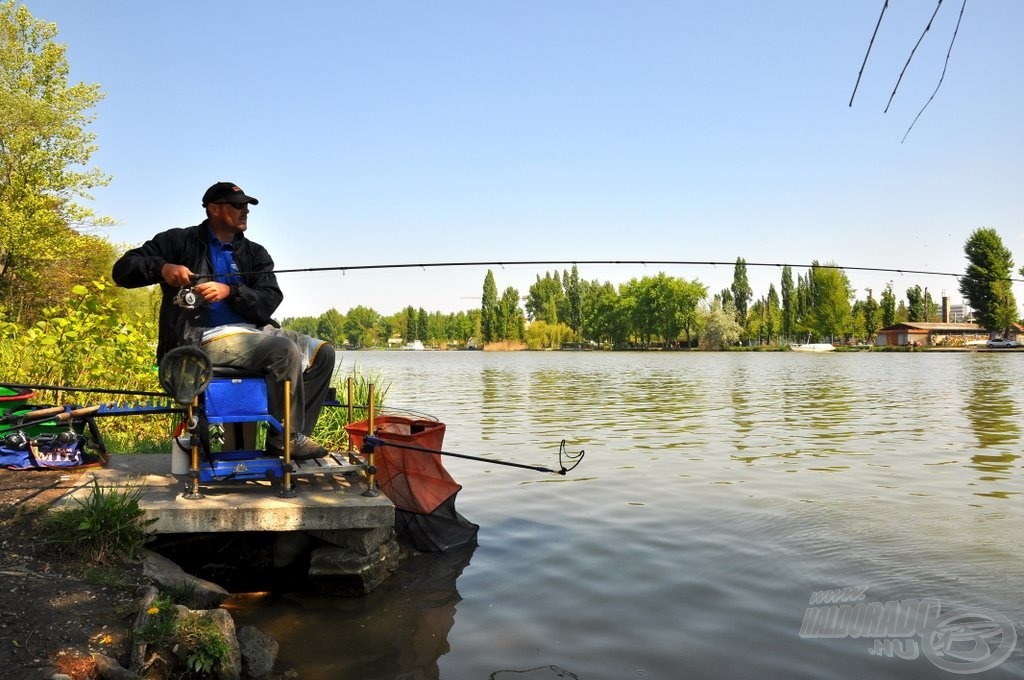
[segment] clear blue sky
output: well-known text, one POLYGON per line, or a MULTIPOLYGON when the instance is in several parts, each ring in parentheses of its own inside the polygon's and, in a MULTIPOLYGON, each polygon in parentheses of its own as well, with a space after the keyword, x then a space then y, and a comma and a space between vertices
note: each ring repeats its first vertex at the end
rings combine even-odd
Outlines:
MULTIPOLYGON (((906 139, 902 137, 938 83, 961 4, 946 1, 914 57, 888 112, 882 113, 902 68, 937 4, 935 0, 890 2, 852 107, 847 106, 883 1, 836 2, 816 0, 707 2, 663 1, 308 2, 27 0, 33 16, 57 23, 75 82, 99 83, 106 94, 91 128, 99 137, 94 163, 114 179, 96 194, 93 209, 119 222, 106 233, 115 242, 135 244, 164 229, 201 222, 200 195, 213 181, 232 180, 261 201, 250 213, 248 236, 268 247, 281 269, 414 262, 522 260, 677 260, 809 263, 963 272, 963 243, 976 227, 994 227, 1024 265, 1024 49, 1020 45, 1024 1, 986 0, 968 3, 942 86, 906 139)), ((285 296, 279 318, 366 305, 388 315, 408 305, 449 312, 478 306, 486 268, 281 275, 285 296)), ((731 284, 732 267, 585 266, 581 277, 616 283, 659 272, 704 282, 714 292, 731 284)), ((955 278, 848 273, 860 296, 892 279, 898 296, 915 283, 960 302, 955 278)), ((544 267, 494 268, 499 291, 514 285, 523 295, 544 267)), ((757 297, 780 279, 776 268, 751 268, 748 275, 757 297)))

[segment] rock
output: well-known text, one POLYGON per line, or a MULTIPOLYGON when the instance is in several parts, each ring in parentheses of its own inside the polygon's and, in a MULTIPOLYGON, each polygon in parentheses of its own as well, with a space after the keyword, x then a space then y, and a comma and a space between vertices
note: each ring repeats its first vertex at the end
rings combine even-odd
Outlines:
POLYGON ((200 613, 211 618, 228 645, 229 650, 227 663, 215 673, 218 680, 241 680, 242 663, 240 650, 233 618, 225 609, 212 609, 200 613))
POLYGON ((238 641, 242 659, 242 676, 249 680, 262 680, 271 676, 276 661, 280 646, 276 639, 252 626, 244 626, 238 632, 238 641))
POLYGON ((205 609, 219 606, 230 594, 227 590, 214 583, 188 574, 172 561, 152 551, 143 551, 143 563, 145 576, 155 582, 163 589, 171 589, 190 593, 190 604, 198 609, 205 609))
POLYGON ((92 657, 96 665, 96 669, 100 680, 139 680, 140 676, 120 666, 117 661, 110 657, 100 653, 93 653, 92 657))

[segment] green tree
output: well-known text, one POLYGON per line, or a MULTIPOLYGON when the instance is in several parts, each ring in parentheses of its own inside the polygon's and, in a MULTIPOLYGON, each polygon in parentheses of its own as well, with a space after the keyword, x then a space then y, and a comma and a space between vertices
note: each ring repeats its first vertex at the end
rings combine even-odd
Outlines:
POLYGON ((0 304, 14 320, 32 321, 40 317, 43 307, 63 300, 70 285, 85 283, 109 271, 114 248, 94 238, 84 240, 76 229, 110 223, 107 219, 96 219, 92 211, 79 203, 77 199, 91 199, 90 190, 108 184, 108 177, 88 165, 95 150, 95 135, 86 129, 96 116, 89 112, 103 99, 98 84, 69 84, 66 46, 56 42, 57 25, 35 19, 23 4, 9 0, 0 4, 0 304), (99 247, 105 251, 104 271, 95 270, 81 253, 99 247))
POLYGON ((374 310, 361 305, 351 309, 345 314, 344 329, 344 335, 351 347, 371 347, 379 344, 380 329, 377 327, 382 317, 374 310))
POLYGON ((879 328, 879 305, 872 295, 872 289, 867 289, 868 296, 861 307, 863 314, 863 323, 865 334, 865 338, 868 343, 872 343, 879 328))
POLYGON ((524 334, 525 316, 519 305, 519 292, 513 287, 507 287, 498 303, 497 318, 497 340, 516 342, 523 340, 524 334))
POLYGON ((559 324, 560 318, 559 309, 564 306, 565 294, 558 273, 547 272, 543 279, 537 274, 535 284, 530 286, 525 304, 527 318, 532 321, 541 320, 551 325, 559 324))
POLYGON ((896 305, 896 298, 892 289, 892 283, 888 282, 881 295, 881 302, 880 306, 882 315, 882 327, 887 328, 892 326, 897 322, 896 305))
POLYGON ((742 329, 736 320, 735 310, 731 306, 731 302, 724 307, 719 297, 715 297, 703 316, 703 329, 699 342, 700 348, 704 350, 723 350, 737 343, 740 337, 742 329))
POLYGON ((318 317, 316 331, 313 335, 336 346, 343 344, 345 337, 345 318, 335 308, 331 308, 323 313, 318 317))
POLYGON ((429 339, 429 316, 425 309, 421 307, 418 309, 417 316, 417 325, 416 338, 426 343, 429 339))
POLYGON ((744 258, 738 257, 734 269, 734 277, 730 289, 732 296, 732 301, 735 309, 737 321, 745 331, 747 322, 748 305, 753 296, 753 293, 748 281, 747 270, 746 264, 744 258))
POLYGON ((1017 316, 1016 304, 1011 287, 1010 275, 1014 266, 1012 256, 995 230, 990 228, 980 228, 971 234, 964 247, 968 263, 965 275, 960 279, 960 292, 974 310, 976 321, 987 330, 1007 332, 1017 316))
MULTIPOLYGON (((317 329, 318 321, 317 317, 307 316, 302 317, 290 317, 286 318, 281 321, 281 326, 286 329, 312 336, 317 336, 317 329)), ((157 287, 155 290, 159 290, 157 287)))
POLYGON ((404 325, 405 330, 403 335, 405 342, 409 343, 417 339, 416 334, 416 325, 417 313, 415 308, 410 305, 404 309, 404 325))
POLYGON ((583 318, 582 287, 577 267, 574 263, 569 274, 564 274, 562 279, 565 292, 567 312, 564 322, 572 329, 573 333, 578 336, 582 328, 583 318))
POLYGON ((498 337, 498 320, 499 308, 496 282, 492 271, 488 270, 485 276, 481 304, 481 343, 494 342, 498 337))
POLYGON ((789 265, 785 265, 782 271, 782 275, 780 284, 781 288, 782 310, 782 324, 781 331, 783 336, 788 339, 792 339, 796 331, 796 314, 797 308, 796 293, 792 275, 792 270, 789 265))
POLYGON ((837 337, 844 337, 846 329, 849 325, 853 293, 848 279, 843 271, 831 263, 821 266, 815 260, 809 272, 809 285, 811 292, 812 307, 811 312, 811 326, 820 338, 833 340, 837 337))
POLYGON ((923 291, 920 285, 916 285, 906 290, 906 294, 908 310, 908 321, 913 322, 921 322, 926 320, 926 312, 925 301, 923 291))

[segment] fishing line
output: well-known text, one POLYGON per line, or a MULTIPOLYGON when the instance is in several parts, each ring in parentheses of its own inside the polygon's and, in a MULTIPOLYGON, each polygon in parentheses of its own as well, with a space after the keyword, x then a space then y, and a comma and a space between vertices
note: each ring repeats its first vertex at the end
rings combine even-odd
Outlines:
POLYGON ((376 436, 366 436, 363 441, 365 446, 386 446, 423 453, 444 455, 453 457, 540 472, 556 474, 563 476, 577 467, 585 455, 585 451, 581 449, 578 453, 566 452, 566 440, 561 440, 559 451, 559 470, 554 470, 544 466, 536 466, 445 451, 427 448, 386 440, 376 436), (566 467, 564 460, 571 462, 571 466, 566 467))
MULTIPOLYGON (((277 269, 268 272, 255 271, 239 272, 239 275, 282 274, 295 273, 364 271, 390 269, 413 269, 492 266, 497 267, 515 266, 600 265, 679 266, 735 266, 736 261, 678 260, 517 260, 513 261, 443 261, 439 262, 354 265, 277 269)), ((960 273, 879 267, 855 266, 846 266, 835 264, 801 264, 758 262, 743 262, 746 267, 760 267, 808 269, 828 269, 897 274, 906 275, 910 274, 962 278, 966 274, 960 273)), ((1024 282, 1024 279, 1009 277, 996 277, 992 280, 1007 280, 1013 282, 1024 282)), ((214 275, 193 275, 193 280, 213 279, 214 275)))

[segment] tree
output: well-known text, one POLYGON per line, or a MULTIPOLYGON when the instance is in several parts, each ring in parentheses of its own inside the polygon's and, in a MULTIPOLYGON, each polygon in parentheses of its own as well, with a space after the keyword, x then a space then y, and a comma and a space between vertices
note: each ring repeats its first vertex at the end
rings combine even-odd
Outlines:
POLYGON ((868 295, 861 308, 863 313, 863 323, 866 339, 869 343, 873 342, 874 338, 879 327, 879 306, 872 296, 872 289, 867 289, 868 295))
POLYGON ((423 342, 429 342, 429 328, 428 330, 429 315, 423 307, 419 308, 417 313, 416 338, 423 342))
POLYGON ((897 317, 896 312, 896 298, 892 289, 892 282, 888 282, 881 295, 882 328, 887 328, 894 325, 897 317))
POLYGON ((405 342, 410 343, 417 339, 416 334, 416 325, 417 313, 415 308, 410 305, 405 308, 404 312, 405 330, 403 335, 405 342))
POLYGON ((845 337, 845 331, 849 324, 851 313, 851 301, 853 294, 849 281, 844 272, 831 262, 823 266, 814 261, 812 265, 808 278, 812 304, 810 318, 812 327, 819 337, 832 340, 836 337, 845 337))
POLYGON ((331 308, 320 315, 317 321, 317 328, 316 333, 312 335, 328 342, 333 345, 342 345, 345 338, 344 328, 345 324, 345 318, 335 308, 331 308))
POLYGON ((535 284, 530 286, 525 304, 527 317, 531 320, 541 320, 555 326, 560 320, 559 309, 564 306, 565 297, 561 281, 557 272, 553 275, 549 272, 542 278, 537 274, 535 284))
POLYGON ((730 288, 732 295, 733 304, 735 308, 737 321, 746 330, 748 303, 752 299, 753 293, 748 281, 746 264, 744 258, 738 257, 734 269, 734 276, 732 284, 730 288))
POLYGON ((581 330, 583 322, 583 314, 582 289, 577 266, 574 264, 571 270, 568 274, 563 273, 563 287, 565 291, 567 311, 565 322, 578 337, 581 330))
POLYGON ((1011 288, 1010 275, 1014 266, 1010 251, 1004 246, 997 232, 990 228, 980 228, 972 233, 965 244, 964 250, 969 263, 965 274, 960 280, 960 292, 975 311, 975 320, 988 331, 1007 331, 1017 316, 1016 303, 1011 288))
POLYGON ((728 306, 723 306, 720 299, 716 297, 704 314, 703 324, 704 328, 699 341, 700 348, 706 350, 723 350, 738 342, 742 329, 736 320, 735 310, 728 306))
POLYGON ((920 285, 916 285, 906 290, 906 294, 908 310, 908 321, 913 322, 921 322, 926 320, 925 301, 923 292, 920 285))
POLYGON ((782 334, 785 338, 791 339, 794 335, 796 328, 796 300, 795 289, 792 276, 792 271, 790 265, 784 265, 782 272, 781 283, 782 315, 782 326, 781 330, 782 334))
POLYGON ((507 287, 503 293, 498 305, 496 328, 497 330, 495 340, 517 342, 523 340, 524 336, 525 315, 519 305, 519 292, 513 287, 507 287))
POLYGON ((492 342, 497 339, 498 309, 498 299, 496 282, 492 271, 488 270, 485 277, 481 302, 481 343, 492 342))
POLYGON ((84 242, 74 227, 108 224, 109 220, 95 218, 93 212, 76 202, 77 198, 91 199, 90 190, 107 184, 110 179, 88 164, 95 150, 94 134, 85 130, 96 115, 87 113, 104 98, 97 84, 69 84, 66 46, 55 42, 57 25, 33 18, 24 5, 9 0, 0 4, 0 304, 12 318, 31 321, 40 315, 44 306, 63 300, 67 293, 66 284, 54 285, 55 276, 71 284, 88 282, 108 272, 113 261, 100 263, 104 270, 82 269, 87 263, 79 254, 96 247, 96 241, 84 242))
POLYGON ((357 306, 346 313, 344 319, 344 335, 351 347, 358 347, 375 346, 379 339, 378 324, 381 316, 374 310, 363 306, 357 306))

